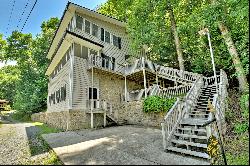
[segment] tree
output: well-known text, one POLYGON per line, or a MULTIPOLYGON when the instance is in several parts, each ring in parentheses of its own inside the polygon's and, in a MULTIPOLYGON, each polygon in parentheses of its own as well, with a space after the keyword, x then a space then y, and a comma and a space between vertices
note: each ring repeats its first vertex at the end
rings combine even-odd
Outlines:
POLYGON ((171 28, 173 32, 174 39, 176 48, 176 50, 178 57, 179 66, 180 70, 185 70, 184 65, 183 53, 181 47, 179 36, 177 30, 176 22, 175 19, 171 3, 168 0, 167 5, 167 10, 169 11, 169 15, 171 24, 171 28))
POLYGON ((16 87, 16 82, 18 82, 20 73, 17 67, 15 66, 5 66, 0 69, 0 99, 5 99, 9 101, 12 106, 13 103, 15 94, 17 93, 15 91, 16 87))
MULTIPOLYGON (((49 62, 46 56, 49 46, 59 22, 59 18, 51 18, 50 20, 43 22, 41 26, 42 32, 33 39, 31 34, 24 34, 15 30, 12 35, 7 38, 7 44, 5 48, 5 53, 4 58, 8 60, 14 60, 18 62, 16 67, 19 71, 19 75, 18 79, 14 85, 15 93, 11 100, 16 110, 28 113, 34 112, 38 112, 46 109, 47 88, 48 80, 47 76, 45 74, 49 62)), ((4 77, 6 78, 10 77, 5 75, 4 77)), ((6 90, 10 92, 10 89, 6 90)))

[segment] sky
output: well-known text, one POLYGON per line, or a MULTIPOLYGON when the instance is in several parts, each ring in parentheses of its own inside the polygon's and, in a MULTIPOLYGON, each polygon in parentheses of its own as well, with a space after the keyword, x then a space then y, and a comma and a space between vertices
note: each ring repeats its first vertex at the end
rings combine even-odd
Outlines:
MULTIPOLYGON (((36 0, 0 0, 0 34, 4 34, 4 39, 10 35, 12 31, 16 30, 20 31, 32 7, 36 0), (24 10, 25 6, 28 1, 28 5, 22 17, 21 16, 24 10), (14 3, 13 12, 12 7, 14 3), (12 10, 12 15, 10 14, 12 10)), ((47 20, 52 17, 57 17, 60 19, 62 16, 65 8, 67 4, 68 0, 38 0, 22 32, 25 33, 30 33, 34 36, 41 31, 40 25, 41 27, 42 22, 47 20)), ((74 3, 85 7, 93 10, 96 6, 106 2, 108 0, 69 0, 69 1, 74 3)), ((0 61, 0 69, 3 65, 0 61)), ((10 62, 7 64, 14 64, 14 62, 10 62)))

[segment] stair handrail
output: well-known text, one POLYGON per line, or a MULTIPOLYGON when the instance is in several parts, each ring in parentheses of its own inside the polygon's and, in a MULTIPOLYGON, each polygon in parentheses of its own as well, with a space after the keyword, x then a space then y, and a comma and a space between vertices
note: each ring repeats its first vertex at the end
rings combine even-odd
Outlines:
MULTIPOLYGON (((218 129, 220 133, 220 135, 222 138, 225 133, 225 130, 223 125, 225 124, 225 110, 227 107, 227 101, 226 99, 228 96, 227 90, 228 82, 227 76, 225 72, 221 69, 220 72, 220 81, 218 85, 218 94, 216 94, 214 95, 212 104, 215 110, 216 110, 215 115, 216 120, 217 118, 218 129)), ((217 136, 215 128, 216 127, 212 125, 212 130, 210 134, 215 133, 216 137, 217 136)))
POLYGON ((203 77, 200 76, 192 85, 192 86, 185 97, 181 100, 178 97, 177 100, 170 110, 166 115, 164 118, 163 122, 161 124, 162 128, 163 142, 164 149, 166 149, 168 145, 169 147, 169 142, 176 128, 180 122, 183 117, 193 108, 197 102, 199 94, 200 94, 200 90, 203 86, 203 77))
POLYGON ((180 108, 181 104, 181 102, 179 98, 177 98, 177 100, 167 114, 164 118, 163 122, 161 122, 162 129, 163 141, 163 146, 165 150, 169 145, 169 142, 173 133, 175 130, 181 119, 182 115, 182 109, 180 108))
POLYGON ((185 85, 181 85, 172 87, 164 88, 160 86, 159 85, 160 90, 159 92, 159 96, 164 97, 171 98, 184 94, 188 93, 188 92, 191 88, 193 84, 187 84, 185 85))
POLYGON ((176 78, 180 78, 193 83, 194 82, 202 75, 199 74, 190 72, 176 69, 164 66, 160 66, 158 73, 159 76, 164 75, 166 75, 171 76, 176 78))
POLYGON ((184 109, 183 113, 183 117, 188 114, 190 110, 194 108, 197 103, 200 92, 202 87, 204 86, 203 78, 202 76, 198 78, 193 84, 191 88, 187 94, 183 99, 183 104, 182 108, 184 109))

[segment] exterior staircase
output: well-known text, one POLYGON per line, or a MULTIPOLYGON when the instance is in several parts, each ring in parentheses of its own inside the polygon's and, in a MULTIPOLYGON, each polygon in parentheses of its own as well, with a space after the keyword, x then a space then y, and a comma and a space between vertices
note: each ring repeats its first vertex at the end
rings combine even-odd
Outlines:
POLYGON ((208 136, 206 128, 201 126, 205 123, 205 122, 209 120, 208 101, 209 98, 211 102, 216 91, 216 87, 214 86, 208 86, 201 89, 201 93, 199 98, 197 104, 194 109, 187 114, 181 121, 179 125, 176 129, 171 140, 170 139, 171 146, 166 149, 170 151, 178 152, 203 158, 208 159, 209 157, 207 153, 206 152, 207 148, 208 136))
MULTIPOLYGON (((226 74, 223 70, 220 70, 220 74, 217 77, 217 91, 216 87, 215 77, 204 77, 202 76, 196 79, 196 80, 192 85, 185 97, 182 99, 177 98, 177 100, 164 118, 163 122, 161 123, 162 129, 164 151, 171 152, 180 153, 185 155, 189 155, 205 159, 211 159, 207 152, 208 140, 211 135, 212 135, 219 139, 218 135, 220 134, 222 138, 225 133, 224 127, 225 123, 225 110, 227 107, 227 92, 228 82, 226 74), (216 130, 215 125, 211 124, 204 126, 205 123, 213 119, 213 115, 208 109, 208 101, 209 99, 215 110, 214 114, 218 125, 218 130, 216 130)), ((163 96, 169 96, 168 94, 163 96)))

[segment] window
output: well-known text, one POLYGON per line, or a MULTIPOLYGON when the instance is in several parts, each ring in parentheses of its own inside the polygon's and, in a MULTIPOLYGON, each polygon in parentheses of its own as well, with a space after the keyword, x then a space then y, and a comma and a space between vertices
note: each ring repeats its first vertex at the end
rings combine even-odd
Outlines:
POLYGON ((85 21, 85 32, 90 34, 90 22, 86 20, 85 21))
POLYGON ((84 46, 82 46, 82 58, 87 59, 88 57, 88 48, 84 46))
POLYGON ((80 45, 76 43, 74 43, 74 56, 81 57, 81 45, 80 45))
POLYGON ((76 18, 76 28, 82 30, 83 24, 83 18, 77 15, 76 18))
POLYGON ((128 58, 132 55, 125 55, 125 60, 130 59, 128 58))
POLYGON ((121 49, 121 39, 122 38, 118 37, 118 48, 121 49))
POLYGON ((113 45, 119 48, 120 50, 121 48, 121 38, 114 35, 113 36, 113 45))
POLYGON ((94 24, 92 24, 92 35, 96 37, 98 37, 98 26, 94 24))
MULTIPOLYGON (((93 88, 93 99, 98 99, 98 97, 97 88, 93 88)), ((92 89, 90 86, 89 91, 89 99, 92 99, 92 89)))
POLYGON ((111 69, 114 70, 115 68, 115 58, 113 57, 111 57, 111 65, 112 63, 111 69))
POLYGON ((101 28, 101 40, 104 41, 104 30, 105 29, 101 28))
POLYGON ((107 68, 113 70, 115 69, 115 58, 114 57, 110 57, 102 53, 101 52, 102 62, 102 67, 107 68))
POLYGON ((110 33, 106 31, 105 32, 105 42, 110 43, 110 33))
POLYGON ((119 47, 118 41, 118 37, 114 35, 113 36, 113 45, 117 47, 119 47))

